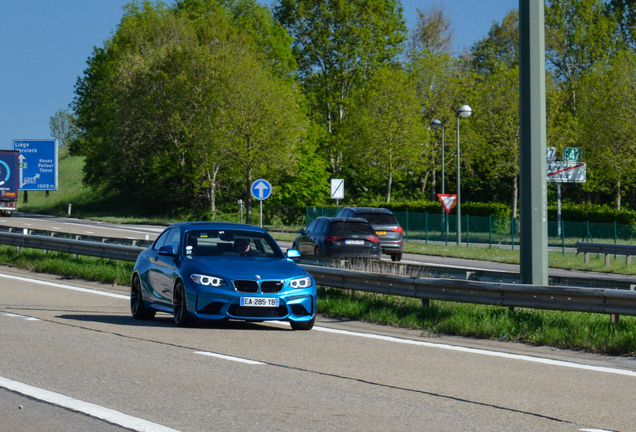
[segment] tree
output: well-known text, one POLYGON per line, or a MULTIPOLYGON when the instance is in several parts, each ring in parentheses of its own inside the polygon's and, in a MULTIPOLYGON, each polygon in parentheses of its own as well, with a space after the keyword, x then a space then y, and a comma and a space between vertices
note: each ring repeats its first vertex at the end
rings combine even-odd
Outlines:
POLYGON ((329 161, 332 174, 337 175, 341 168, 343 150, 346 146, 343 130, 350 105, 350 96, 354 90, 363 84, 382 63, 394 61, 402 49, 402 45, 406 38, 406 26, 399 0, 279 0, 274 9, 275 18, 294 37, 293 50, 299 69, 298 74, 311 105, 311 116, 328 131, 321 147, 329 161))
POLYGON ((49 126, 50 124, 50 132, 52 137, 58 140, 59 145, 67 145, 77 137, 78 131, 75 121, 75 116, 66 109, 59 109, 50 119, 49 126))
POLYGON ((481 170, 481 177, 510 191, 511 217, 516 217, 519 188, 518 180, 519 176, 519 71, 518 66, 510 69, 503 68, 489 75, 478 84, 475 93, 475 106, 479 108, 479 114, 474 117, 470 123, 474 144, 468 144, 467 151, 470 155, 474 166, 481 170))
POLYGON ((420 52, 427 50, 432 54, 451 53, 454 31, 450 19, 445 13, 442 7, 435 3, 427 10, 416 8, 417 20, 415 26, 411 34, 409 51, 415 51, 420 52))
MULTIPOLYGON (((120 193, 145 204, 146 209, 188 211, 195 214, 208 210, 214 214, 219 191, 226 199, 234 193, 219 185, 231 185, 237 172, 233 151, 237 149, 232 132, 239 133, 232 121, 240 122, 242 113, 235 113, 234 120, 225 115, 237 99, 256 98, 262 106, 269 104, 265 112, 271 112, 271 105, 278 104, 293 116, 300 111, 299 102, 293 98, 293 104, 281 102, 281 93, 294 93, 287 68, 277 55, 285 56, 280 49, 271 49, 277 34, 282 37, 281 45, 290 37, 274 30, 259 40, 254 29, 244 33, 240 27, 258 23, 267 29, 276 27, 266 13, 249 12, 250 0, 219 2, 212 0, 183 0, 170 9, 161 3, 130 3, 113 37, 89 59, 89 67, 77 85, 74 107, 82 133, 73 150, 86 156, 84 181, 89 185, 120 193), (253 75, 245 74, 241 68, 249 70, 253 75), (239 91, 248 88, 251 94, 239 91), (233 100, 229 97, 233 93, 238 96, 233 100)), ((288 130, 289 122, 272 128, 277 134, 268 145, 281 147, 280 155, 291 142, 285 136, 297 138, 302 119, 295 118, 296 123, 288 130)), ((274 170, 269 158, 258 168, 274 170)), ((264 135, 256 131, 257 141, 264 135)))
POLYGON ((614 191, 614 200, 616 209, 621 210, 623 190, 631 188, 636 177, 636 148, 633 143, 636 132, 636 101, 633 96, 636 92, 636 54, 625 51, 611 60, 609 65, 598 66, 581 81, 581 102, 579 112, 581 130, 586 139, 582 142, 585 159, 588 163, 588 182, 594 184, 596 190, 601 191, 604 185, 610 185, 609 189, 614 191))
POLYGON ((487 36, 476 42, 471 49, 470 56, 470 60, 471 66, 475 72, 484 75, 494 73, 502 68, 511 69, 519 66, 519 13, 517 9, 512 9, 506 14, 501 23, 494 23, 490 29, 487 36))
POLYGON ((602 0, 551 0, 545 9, 546 39, 546 57, 557 80, 563 84, 564 88, 570 95, 570 109, 576 116, 577 106, 577 96, 576 85, 583 73, 598 64, 604 62, 616 52, 619 46, 616 32, 617 24, 613 16, 606 14, 606 6, 602 0))
POLYGON ((609 0, 608 10, 615 16, 619 26, 619 29, 622 40, 626 47, 629 47, 632 51, 636 50, 636 0, 609 0))
POLYGON ((244 179, 244 198, 246 203, 247 221, 251 220, 251 185, 255 175, 278 172, 289 172, 296 166, 298 158, 298 147, 306 131, 305 119, 300 108, 300 96, 296 89, 274 75, 246 52, 239 57, 228 59, 223 68, 220 83, 217 119, 218 131, 215 136, 227 151, 233 167, 244 179))
POLYGON ((367 179, 380 178, 386 182, 386 203, 390 202, 393 182, 400 179, 407 169, 417 162, 424 132, 421 121, 419 103, 414 86, 407 74, 400 70, 386 66, 379 69, 365 87, 357 92, 352 115, 352 139, 356 142, 353 147, 352 162, 360 167, 359 172, 364 172, 367 179))

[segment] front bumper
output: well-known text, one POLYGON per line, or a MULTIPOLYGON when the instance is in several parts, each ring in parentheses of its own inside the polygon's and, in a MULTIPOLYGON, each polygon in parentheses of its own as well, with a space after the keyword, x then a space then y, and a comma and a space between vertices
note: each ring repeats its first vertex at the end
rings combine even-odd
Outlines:
POLYGON ((212 320, 235 319, 250 321, 277 320, 284 320, 301 322, 310 320, 316 315, 317 303, 317 296, 315 282, 311 287, 299 289, 289 288, 278 293, 240 292, 230 285, 216 288, 204 287, 192 283, 188 295, 188 307, 194 317, 203 320, 212 320), (273 307, 241 306, 241 297, 266 298, 279 298, 279 307, 273 307))

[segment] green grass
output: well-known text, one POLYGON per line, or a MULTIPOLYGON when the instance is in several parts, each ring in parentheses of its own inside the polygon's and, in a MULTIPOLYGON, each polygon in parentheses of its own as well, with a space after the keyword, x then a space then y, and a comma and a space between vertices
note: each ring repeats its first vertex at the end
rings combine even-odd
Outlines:
POLYGON ((636 355, 636 317, 622 317, 617 325, 611 323, 608 315, 538 310, 521 308, 511 309, 503 307, 432 301, 429 307, 423 307, 419 299, 358 292, 352 296, 342 289, 320 287, 318 305, 319 313, 330 317, 351 319, 412 329, 421 330, 423 336, 433 336, 439 334, 456 335, 469 337, 521 342, 533 345, 543 345, 564 349, 571 349, 613 355, 636 355))
POLYGON ((54 274, 67 277, 120 285, 129 285, 134 263, 116 260, 109 260, 95 257, 81 256, 74 258, 72 254, 53 252, 46 253, 42 250, 36 249, 22 248, 18 252, 16 247, 6 246, 0 246, 0 263, 12 267, 19 268, 35 272, 54 274))

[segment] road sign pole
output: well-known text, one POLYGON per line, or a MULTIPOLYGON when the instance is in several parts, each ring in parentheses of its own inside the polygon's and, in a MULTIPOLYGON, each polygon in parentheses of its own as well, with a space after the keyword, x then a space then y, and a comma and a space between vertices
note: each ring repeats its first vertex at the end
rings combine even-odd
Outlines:
POLYGON ((546 168, 546 120, 544 0, 519 0, 520 62, 520 159, 521 201, 520 212, 521 220, 520 253, 520 268, 521 284, 548 285, 547 238, 547 195, 546 168))
POLYGON ((562 203, 561 198, 561 183, 557 183, 557 219, 558 233, 558 237, 561 237, 562 234, 561 229, 561 221, 562 217, 561 204, 562 203))
POLYGON ((262 228, 263 224, 263 201, 261 200, 259 201, 260 205, 260 228, 262 228))

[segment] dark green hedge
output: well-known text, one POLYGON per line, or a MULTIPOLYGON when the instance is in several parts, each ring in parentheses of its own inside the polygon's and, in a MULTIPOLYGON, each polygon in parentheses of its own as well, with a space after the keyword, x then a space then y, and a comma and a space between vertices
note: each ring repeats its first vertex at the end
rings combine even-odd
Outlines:
MULTIPOLYGON (((564 203, 562 207, 562 219, 569 222, 617 223, 622 224, 636 224, 636 211, 626 210, 617 210, 605 205, 596 205, 564 203)), ((384 207, 396 212, 435 213, 441 212, 441 205, 439 201, 415 200, 388 203, 380 201, 361 201, 355 204, 348 204, 352 206, 384 207)), ((462 215, 485 217, 491 216, 502 218, 509 218, 512 212, 508 205, 500 203, 488 203, 468 202, 462 204, 462 215)), ((557 221, 557 205, 549 205, 548 210, 548 220, 557 221)), ((454 208, 451 214, 456 213, 454 208)))

